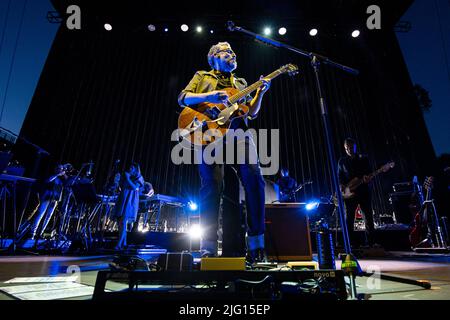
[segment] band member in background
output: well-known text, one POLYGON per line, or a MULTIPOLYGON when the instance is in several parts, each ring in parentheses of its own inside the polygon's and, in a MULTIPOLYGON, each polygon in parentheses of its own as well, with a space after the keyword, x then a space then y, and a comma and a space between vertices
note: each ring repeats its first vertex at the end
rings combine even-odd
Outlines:
MULTIPOLYGON (((237 77, 233 72, 237 66, 236 55, 228 42, 220 42, 211 47, 207 56, 209 65, 213 69, 209 71, 198 71, 183 91, 179 95, 178 102, 181 107, 188 106, 195 109, 196 105, 204 102, 217 103, 225 103, 229 98, 227 92, 221 89, 232 87, 242 90, 248 85, 243 78, 237 77)), ((235 166, 245 191, 246 199, 248 229, 247 234, 248 257, 252 262, 264 259, 264 207, 265 203, 264 194, 264 183, 259 164, 251 164, 247 163, 235 166)), ((201 217, 201 224, 204 231, 201 248, 205 255, 217 256, 218 222, 220 204, 223 188, 224 166, 217 164, 210 165, 203 163, 198 166, 201 182, 201 203, 200 207, 201 217)), ((248 96, 245 102, 249 107, 249 118, 252 119, 256 117, 260 109, 263 96, 270 86, 270 81, 262 78, 263 84, 256 92, 255 97, 248 96)), ((256 154, 256 147, 252 139, 247 137, 244 142, 246 154, 256 154)), ((247 119, 234 121, 232 129, 247 129, 247 119)))
POLYGON ((139 207, 139 196, 140 190, 144 185, 144 180, 141 174, 139 164, 133 163, 122 176, 120 187, 121 190, 117 201, 113 215, 118 220, 119 228, 119 236, 117 245, 115 249, 120 250, 127 246, 127 231, 129 226, 136 221, 139 207))
POLYGON ((106 183, 103 188, 103 193, 109 196, 115 196, 119 194, 120 190, 120 186, 121 174, 119 166, 121 161, 122 160, 118 159, 116 160, 115 160, 114 164, 111 170, 108 174, 108 176, 106 180, 106 183))
POLYGON ((345 204, 347 225, 348 232, 351 243, 354 244, 354 231, 355 213, 358 207, 358 205, 363 213, 366 230, 366 245, 372 246, 374 243, 373 234, 374 236, 374 223, 371 202, 371 190, 370 183, 372 179, 368 176, 372 172, 367 156, 357 153, 357 142, 351 138, 347 138, 344 142, 344 147, 346 155, 339 160, 338 167, 339 180, 342 192, 345 188, 346 183, 347 184, 356 177, 363 179, 364 183, 359 186, 355 191, 355 196, 349 199, 344 200, 345 204))
POLYGON ((143 216, 142 227, 143 228, 145 227, 148 221, 147 221, 149 210, 149 203, 147 200, 151 198, 155 193, 155 192, 151 183, 149 182, 145 182, 143 187, 140 190, 139 198, 140 200, 139 208, 136 220, 132 228, 132 232, 135 232, 139 230, 139 226, 142 215, 143 216))
POLYGON ((295 192, 298 187, 297 181, 296 180, 289 176, 289 170, 285 168, 282 168, 280 172, 281 176, 277 181, 277 185, 279 186, 280 196, 280 202, 291 203, 296 202, 296 196, 295 192))
POLYGON ((47 226, 50 221, 57 206, 61 199, 64 187, 68 179, 67 168, 62 165, 57 165, 55 168, 55 173, 44 182, 43 190, 39 193, 39 199, 40 203, 35 214, 34 220, 31 227, 31 239, 41 238, 47 226), (42 223, 40 222, 44 219, 42 223))

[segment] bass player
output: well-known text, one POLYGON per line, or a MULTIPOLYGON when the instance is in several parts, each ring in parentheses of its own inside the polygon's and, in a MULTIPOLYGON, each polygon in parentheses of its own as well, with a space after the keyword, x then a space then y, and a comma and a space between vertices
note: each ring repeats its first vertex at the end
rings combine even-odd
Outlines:
POLYGON ((372 171, 367 156, 357 153, 357 144, 355 140, 351 138, 346 138, 344 141, 344 147, 346 155, 341 158, 338 163, 338 171, 341 190, 344 191, 345 187, 350 181, 356 177, 361 178, 363 182, 354 192, 354 196, 348 199, 344 199, 346 211, 347 228, 351 244, 355 245, 354 231, 355 213, 359 205, 359 207, 363 213, 366 230, 366 245, 370 246, 374 246, 374 226, 373 213, 371 203, 371 190, 370 183, 372 179, 370 175, 371 171, 372 171))

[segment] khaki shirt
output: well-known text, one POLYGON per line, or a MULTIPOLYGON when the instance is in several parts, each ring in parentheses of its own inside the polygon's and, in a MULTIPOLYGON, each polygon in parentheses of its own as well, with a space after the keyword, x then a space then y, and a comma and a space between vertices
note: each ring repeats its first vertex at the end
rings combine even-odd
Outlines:
MULTIPOLYGON (((184 99, 187 93, 203 93, 210 92, 216 90, 219 80, 216 74, 212 71, 197 71, 194 76, 184 90, 182 90, 178 97, 178 102, 181 107, 187 107, 184 103, 184 99)), ((231 73, 231 81, 234 87, 239 90, 243 90, 247 87, 247 83, 245 79, 236 77, 231 73)), ((253 98, 249 95, 246 99, 246 103, 250 102, 253 98)), ((257 118, 256 117, 247 117, 251 120, 257 118)), ((247 118, 243 121, 247 124, 247 118)))

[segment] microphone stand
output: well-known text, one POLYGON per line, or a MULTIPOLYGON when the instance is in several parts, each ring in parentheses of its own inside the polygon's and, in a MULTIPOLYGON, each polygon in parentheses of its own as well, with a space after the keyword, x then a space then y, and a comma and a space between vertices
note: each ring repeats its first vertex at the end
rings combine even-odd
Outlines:
MULTIPOLYGON (((332 131, 330 126, 328 110, 323 87, 320 76, 320 68, 321 64, 328 65, 354 75, 358 75, 359 71, 355 69, 336 62, 325 56, 312 52, 305 51, 283 43, 257 34, 253 32, 237 26, 232 21, 228 21, 227 27, 230 32, 238 31, 255 38, 258 42, 277 48, 283 48, 289 50, 309 59, 314 71, 317 93, 319 98, 323 125, 327 148, 329 164, 331 169, 332 183, 332 187, 337 199, 337 208, 341 224, 341 228, 343 236, 345 255, 343 258, 341 269, 349 276, 350 282, 350 295, 352 299, 357 299, 357 293, 356 289, 355 276, 362 273, 367 276, 371 276, 371 274, 361 272, 359 264, 354 256, 353 256, 348 233, 344 204, 339 185, 339 180, 337 170, 336 160, 334 151, 332 131)), ((413 284, 425 287, 421 281, 413 284)), ((404 279, 397 279, 401 282, 404 279)))

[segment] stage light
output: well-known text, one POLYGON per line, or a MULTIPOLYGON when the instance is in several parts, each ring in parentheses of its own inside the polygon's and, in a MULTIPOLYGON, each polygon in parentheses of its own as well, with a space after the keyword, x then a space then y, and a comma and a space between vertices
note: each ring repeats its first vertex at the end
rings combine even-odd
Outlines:
POLYGON ((280 28, 278 32, 279 32, 280 35, 285 35, 287 31, 287 29, 283 27, 281 28, 280 28))
POLYGON ((307 203, 305 207, 307 211, 309 211, 314 210, 318 208, 320 203, 317 201, 310 201, 312 202, 307 203))
POLYGON ((112 30, 112 25, 107 23, 105 24, 104 25, 105 30, 110 31, 112 30))
POLYGON ((197 26, 196 29, 197 32, 200 33, 202 32, 202 27, 201 26, 197 26))
POLYGON ((142 233, 145 233, 149 231, 149 227, 147 226, 144 227, 144 226, 140 224, 138 227, 138 231, 142 233))
POLYGON ((354 30, 352 33, 352 37, 355 38, 359 37, 360 35, 360 31, 358 30, 354 30))
POLYGON ((166 28, 165 27, 164 32, 168 32, 169 30, 170 29, 166 28))
POLYGON ((213 34, 215 32, 212 30, 210 30, 210 33, 213 34))
POLYGON ((200 239, 202 237, 203 233, 203 231, 199 224, 195 224, 191 226, 189 232, 190 237, 194 239, 200 239))
POLYGON ((182 26, 181 24, 181 29, 183 32, 187 32, 189 29, 188 25, 184 24, 182 26))
POLYGON ((265 28, 264 29, 264 34, 268 36, 269 35, 270 35, 272 31, 271 28, 267 27, 265 28))
POLYGON ((311 29, 309 33, 311 37, 312 35, 313 37, 317 35, 318 34, 318 30, 314 28, 315 29, 311 29))
POLYGON ((148 26, 148 30, 152 32, 156 30, 156 29, 155 25, 151 24, 149 25, 148 26))
POLYGON ((198 205, 192 201, 189 201, 188 204, 189 209, 192 211, 196 211, 198 209, 198 205))

